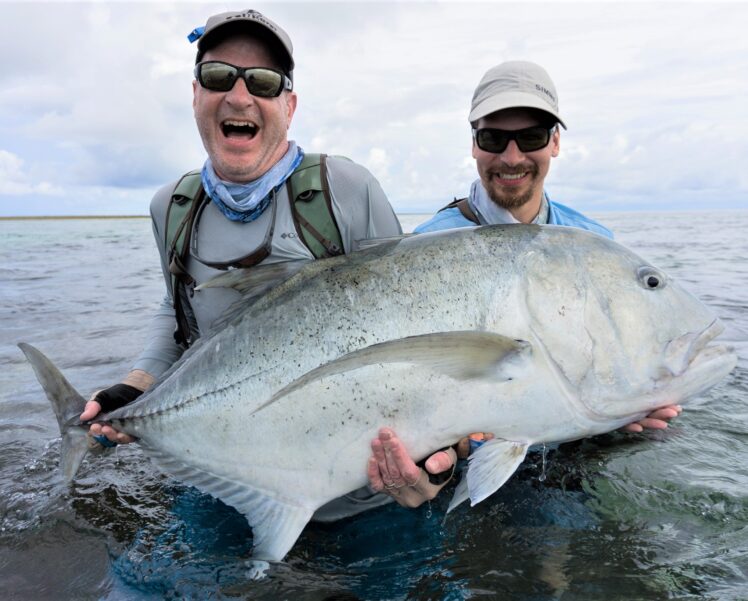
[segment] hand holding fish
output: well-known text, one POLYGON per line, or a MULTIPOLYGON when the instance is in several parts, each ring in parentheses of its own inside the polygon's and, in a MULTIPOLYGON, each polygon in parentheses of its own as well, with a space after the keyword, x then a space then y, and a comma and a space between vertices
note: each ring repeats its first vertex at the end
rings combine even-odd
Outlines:
POLYGON ((639 433, 646 429, 667 429, 669 420, 676 417, 683 411, 681 405, 670 405, 656 410, 640 421, 629 424, 620 429, 623 431, 633 433, 639 433))
MULTIPOLYGON (((430 456, 424 463, 424 467, 419 467, 410 456, 402 442, 390 428, 381 428, 377 439, 371 441, 372 455, 368 460, 367 472, 371 486, 378 492, 383 492, 393 497, 398 504, 406 507, 415 508, 427 501, 434 499, 439 492, 451 479, 457 459, 466 459, 471 451, 470 439, 473 435, 461 439, 454 447, 438 451, 430 456), (435 485, 427 475, 444 476, 443 480, 435 485)), ((682 411, 681 405, 670 405, 656 410, 644 418, 621 428, 623 432, 639 433, 646 429, 667 429, 669 420, 678 416, 682 411)), ((494 434, 487 433, 480 436, 480 440, 490 440, 494 434)))
MULTIPOLYGON (((80 421, 85 422, 93 419, 103 411, 107 412, 130 403, 151 386, 155 380, 153 376, 143 370, 132 370, 122 382, 106 389, 95 391, 87 402, 83 411, 80 416, 80 421)), ((118 431, 107 424, 95 423, 89 427, 89 434, 97 439, 102 446, 114 446, 114 444, 126 444, 136 441, 134 437, 118 431), (113 445, 105 445, 106 440, 102 441, 100 437, 104 437, 113 445)))
POLYGON ((380 428, 377 438, 371 441, 372 455, 369 459, 367 470, 370 484, 375 491, 391 495, 398 504, 407 507, 414 508, 435 497, 451 478, 457 459, 456 451, 450 447, 435 453, 428 458, 422 468, 415 463, 408 453, 404 445, 390 428, 380 428), (430 482, 429 474, 436 475, 445 474, 443 481, 437 484, 430 482))

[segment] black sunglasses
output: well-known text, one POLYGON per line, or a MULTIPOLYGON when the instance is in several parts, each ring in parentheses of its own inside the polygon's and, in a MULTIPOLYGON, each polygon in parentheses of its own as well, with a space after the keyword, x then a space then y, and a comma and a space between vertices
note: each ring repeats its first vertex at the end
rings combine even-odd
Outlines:
POLYGON ((240 67, 220 61, 206 61, 196 64, 194 72, 195 77, 202 87, 211 91, 226 92, 232 89, 239 77, 243 78, 250 94, 254 96, 266 98, 279 96, 283 90, 292 90, 293 85, 290 79, 280 71, 265 67, 240 67))
POLYGON ((491 153, 499 154, 505 151, 510 141, 514 140, 521 152, 530 152, 539 150, 547 146, 556 125, 550 128, 543 126, 535 126, 513 131, 491 128, 472 129, 473 137, 478 147, 482 150, 491 153))

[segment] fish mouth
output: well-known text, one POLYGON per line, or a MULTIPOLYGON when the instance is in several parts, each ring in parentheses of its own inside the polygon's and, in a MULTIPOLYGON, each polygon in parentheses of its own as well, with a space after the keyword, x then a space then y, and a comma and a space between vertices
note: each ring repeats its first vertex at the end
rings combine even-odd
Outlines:
POLYGON ((709 343, 722 333, 725 328, 719 319, 715 319, 703 330, 699 332, 692 332, 685 334, 670 341, 665 348, 663 364, 669 375, 676 377, 683 375, 689 368, 693 368, 710 361, 732 353, 732 349, 724 345, 715 345, 709 346, 709 343))
POLYGON ((693 403, 693 399, 718 383, 732 371, 737 363, 737 356, 731 347, 721 344, 709 344, 726 329, 720 320, 716 319, 700 331, 687 333, 672 340, 665 346, 663 361, 649 380, 649 385, 641 388, 635 396, 615 397, 583 401, 584 406, 590 412, 592 419, 603 420, 613 418, 620 419, 620 426, 636 421, 654 410, 676 403, 688 402, 693 403), (621 408, 626 408, 623 414, 621 408))

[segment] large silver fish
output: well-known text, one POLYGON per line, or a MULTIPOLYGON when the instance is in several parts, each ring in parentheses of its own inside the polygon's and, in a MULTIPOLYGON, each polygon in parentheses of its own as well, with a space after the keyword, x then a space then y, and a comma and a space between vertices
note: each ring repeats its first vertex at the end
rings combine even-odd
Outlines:
MULTIPOLYGON (((723 329, 712 313, 661 271, 611 240, 574 228, 511 225, 463 229, 405 238, 339 258, 311 262, 266 293, 266 281, 292 266, 284 264, 221 276, 215 285, 232 285, 254 299, 245 301, 216 333, 202 338, 153 388, 136 402, 101 418, 138 439, 149 457, 179 479, 217 497, 244 513, 253 529, 255 559, 282 560, 317 508, 365 484, 369 442, 383 425, 393 427, 414 457, 421 458, 473 431, 493 432, 497 437, 475 451, 451 507, 469 497, 474 505, 496 491, 520 465, 531 444, 575 439, 616 429, 662 406, 697 395, 721 380, 735 367, 736 356, 725 347, 709 344, 723 329)), ((72 479, 85 453, 85 429, 77 420, 85 401, 38 350, 21 344, 56 411, 62 432, 62 463, 66 476, 72 479)))

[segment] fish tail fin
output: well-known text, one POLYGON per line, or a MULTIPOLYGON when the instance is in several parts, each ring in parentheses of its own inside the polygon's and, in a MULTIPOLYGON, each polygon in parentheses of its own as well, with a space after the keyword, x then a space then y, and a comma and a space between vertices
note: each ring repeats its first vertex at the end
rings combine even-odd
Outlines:
POLYGON ((73 387, 49 359, 36 348, 26 343, 17 344, 32 366, 38 380, 45 392, 51 404, 56 416, 62 437, 61 452, 61 467, 66 481, 72 481, 88 449, 87 434, 78 419, 87 402, 73 387))

